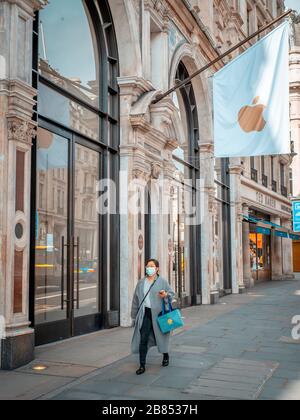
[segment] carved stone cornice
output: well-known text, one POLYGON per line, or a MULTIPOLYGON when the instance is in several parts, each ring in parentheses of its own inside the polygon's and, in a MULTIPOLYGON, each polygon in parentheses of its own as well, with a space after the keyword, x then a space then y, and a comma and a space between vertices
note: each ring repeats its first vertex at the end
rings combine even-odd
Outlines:
POLYGON ((142 168, 140 164, 137 162, 136 162, 132 172, 132 176, 134 180, 139 181, 143 183, 148 182, 148 181, 150 178, 150 174, 145 168, 145 164, 142 168))
POLYGON ((146 133, 150 131, 151 129, 151 125, 146 121, 144 113, 143 115, 139 115, 131 116, 130 119, 131 124, 133 128, 138 129, 144 133, 146 133))
POLYGON ((145 0, 145 10, 152 10, 154 11, 163 19, 169 16, 169 8, 165 1, 163 0, 145 0))
POLYGON ((7 118, 11 119, 16 118, 22 120, 31 120, 34 106, 37 102, 33 99, 37 94, 36 90, 27 84, 21 81, 17 80, 0 80, 0 95, 6 96, 8 101, 8 107, 7 118))
POLYGON ((234 175, 238 175, 241 176, 242 174, 243 169, 241 165, 235 165, 233 164, 229 166, 229 173, 234 175))
POLYGON ((152 84, 148 81, 142 78, 138 77, 119 77, 118 79, 118 83, 120 90, 120 96, 126 95, 135 97, 136 99, 146 92, 149 92, 154 91, 152 84))
POLYGON ((15 118, 9 118, 8 121, 7 129, 8 133, 8 141, 14 141, 23 143, 27 144, 31 144, 32 143, 32 139, 36 136, 36 127, 33 122, 30 122, 22 120, 15 118))
POLYGON ((15 4, 29 14, 33 16, 34 16, 34 12, 44 8, 45 7, 49 4, 49 0, 6 0, 7 2, 11 4, 15 4))
POLYGON ((172 152, 177 149, 178 145, 178 143, 176 139, 170 139, 166 142, 165 147, 165 149, 169 151, 173 151, 172 152))
POLYGON ((37 95, 37 91, 33 87, 26 83, 18 79, 1 79, 0 82, 0 94, 4 93, 9 95, 16 92, 23 96, 27 98, 32 98, 37 95))
POLYGON ((214 152, 214 144, 212 143, 199 143, 200 150, 200 154, 206 153, 211 154, 215 153, 214 152))

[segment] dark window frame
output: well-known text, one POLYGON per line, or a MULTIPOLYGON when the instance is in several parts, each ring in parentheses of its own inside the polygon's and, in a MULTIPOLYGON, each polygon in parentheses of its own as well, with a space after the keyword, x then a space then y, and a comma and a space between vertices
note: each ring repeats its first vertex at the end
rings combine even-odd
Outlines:
MULTIPOLYGON (((187 160, 183 160, 173 155, 173 159, 182 164, 188 169, 188 172, 192 181, 192 195, 193 205, 196 205, 197 189, 197 182, 200 178, 200 147, 199 143, 200 139, 200 131, 197 104, 195 95, 192 83, 183 86, 180 90, 181 98, 182 98, 187 120, 189 148, 189 155, 187 160)), ((202 295, 201 266, 201 226, 189 226, 190 234, 190 268, 191 304, 193 305, 197 304, 197 296, 202 295)), ((183 62, 181 61, 178 66, 177 71, 175 76, 177 81, 182 81, 188 78, 189 74, 183 62)), ((184 307, 189 304, 189 302, 181 302, 184 307)))
POLYGON ((265 172, 265 156, 262 156, 261 159, 261 165, 262 181, 262 185, 266 187, 267 189, 268 187, 268 177, 265 172))
POLYGON ((251 180, 257 182, 258 182, 258 172, 255 166, 255 157, 251 156, 253 157, 250 157, 250 164, 251 176, 251 180))
MULTIPOLYGON (((120 106, 119 90, 117 80, 119 73, 119 67, 117 41, 112 17, 109 6, 108 0, 96 0, 97 4, 85 0, 87 8, 93 21, 99 52, 98 56, 100 61, 100 82, 101 86, 99 94, 99 109, 93 107, 89 104, 72 95, 39 74, 39 12, 35 13, 32 36, 33 49, 32 64, 32 86, 38 91, 39 83, 44 83, 59 94, 68 98, 96 114, 99 119, 99 137, 97 142, 70 128, 42 116, 38 115, 38 97, 35 97, 36 103, 33 114, 33 120, 38 124, 40 120, 45 124, 50 124, 56 129, 65 130, 69 132, 71 136, 80 137, 92 147, 97 147, 101 152, 101 166, 102 178, 109 178, 114 180, 117 186, 117 195, 119 187, 119 176, 120 160, 119 156, 120 134, 119 124, 120 106), (114 104, 112 109, 116 110, 116 115, 111 115, 109 111, 109 95, 114 104), (107 136, 111 132, 111 139, 107 136), (114 74, 112 79, 110 71, 114 74), (109 124, 111 129, 107 130, 109 124)), ((108 279, 106 264, 102 264, 103 268, 100 278, 100 293, 102 312, 104 316, 103 326, 107 326, 106 318, 108 310, 115 311, 120 311, 120 269, 119 265, 120 245, 119 229, 120 225, 119 208, 119 202, 117 202, 116 215, 110 215, 110 221, 108 225, 108 216, 101 216, 100 224, 101 228, 100 247, 100 261, 107 261, 108 251, 106 243, 109 235, 110 239, 110 255, 115 256, 110 261, 110 278, 108 279), (108 308, 106 295, 110 293, 110 308, 108 308)), ((31 228, 30 237, 31 241, 30 252, 30 319, 34 328, 35 294, 35 274, 34 270, 35 262, 35 211, 37 202, 35 177, 36 167, 36 138, 33 142, 31 205, 31 228)))
POLYGON ((221 158, 221 180, 215 180, 215 184, 221 187, 221 197, 217 197, 216 201, 222 204, 222 238, 224 244, 229 244, 229 246, 223 246, 223 282, 224 288, 223 292, 228 293, 232 292, 232 266, 231 239, 231 197, 230 174, 229 169, 230 163, 230 159, 226 158, 221 158))

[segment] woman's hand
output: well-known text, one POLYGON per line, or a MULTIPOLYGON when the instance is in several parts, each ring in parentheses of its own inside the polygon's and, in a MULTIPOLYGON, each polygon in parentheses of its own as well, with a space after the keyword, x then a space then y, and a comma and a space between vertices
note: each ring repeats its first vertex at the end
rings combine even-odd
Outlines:
POLYGON ((168 295, 166 291, 164 290, 163 290, 159 292, 159 297, 163 299, 167 297, 168 295))

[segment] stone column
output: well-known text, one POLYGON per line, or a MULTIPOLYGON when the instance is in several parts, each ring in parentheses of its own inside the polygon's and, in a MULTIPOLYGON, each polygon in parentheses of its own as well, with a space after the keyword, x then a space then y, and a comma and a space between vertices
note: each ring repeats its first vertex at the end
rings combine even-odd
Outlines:
MULTIPOLYGON (((130 327, 132 323, 131 316, 131 307, 133 294, 138 280, 138 259, 141 252, 142 242, 143 238, 139 238, 138 219, 138 214, 133 214, 130 210, 130 200, 134 200, 138 197, 131 197, 137 189, 139 182, 144 185, 146 184, 145 158, 144 153, 139 146, 139 129, 145 134, 149 128, 144 127, 144 120, 142 115, 132 116, 132 104, 149 89, 149 85, 142 79, 135 77, 123 77, 118 79, 120 90, 120 122, 121 134, 120 157, 120 268, 120 323, 122 327, 130 327)), ((141 264, 145 263, 142 259, 141 264)), ((144 226, 141 227, 143 232, 144 226)))
MULTIPOLYGON (((254 286, 254 282, 251 275, 250 249, 250 241, 249 237, 250 231, 248 222, 242 222, 242 229, 243 251, 243 278, 244 284, 246 288, 249 288, 254 286)), ((247 204, 243 204, 243 215, 248 216, 249 214, 249 207, 247 204)))
POLYGON ((142 52, 143 74, 144 79, 150 81, 151 79, 151 22, 149 6, 146 2, 146 4, 142 6, 143 8, 141 15, 142 23, 142 40, 141 44, 142 52))
MULTIPOLYGON (((283 274, 283 270, 282 249, 282 238, 280 237, 275 236, 274 232, 272 232, 271 245, 271 253, 272 275, 272 280, 274 281, 278 280, 282 280, 283 274)), ((278 225, 281 225, 281 221, 279 217, 275 216, 273 216, 270 221, 278 225)))
POLYGON ((232 292, 235 294, 242 293, 245 289, 243 278, 243 256, 242 223, 243 223, 241 199, 241 175, 242 167, 239 159, 231 159, 229 170, 230 174, 231 202, 231 242, 232 264, 232 292))
POLYGON ((130 123, 130 116, 133 88, 133 80, 125 78, 119 79, 120 93, 120 127, 121 131, 120 146, 120 274, 120 323, 122 327, 130 327, 132 322, 130 315, 131 299, 136 284, 135 271, 132 263, 133 259, 133 250, 132 235, 134 224, 132 217, 128 213, 128 203, 129 199, 128 184, 133 175, 133 166, 132 164, 134 152, 134 139, 133 130, 130 123))
POLYGON ((213 233, 215 193, 214 174, 214 159, 213 144, 209 143, 205 144, 200 144, 200 149, 201 163, 200 167, 202 184, 201 189, 201 207, 202 211, 201 218, 201 265, 202 271, 201 275, 202 281, 202 304, 209 304, 214 302, 216 292, 212 290, 214 281, 213 277, 214 273, 213 264, 214 259, 213 250, 213 245, 214 237, 213 233))
POLYGON ((5 320, 5 335, 1 341, 1 350, 0 367, 7 370, 14 369, 31 361, 34 356, 34 330, 30 328, 29 313, 29 266, 30 244, 30 196, 31 174, 31 153, 32 139, 35 135, 35 124, 32 120, 32 114, 36 92, 31 86, 32 58, 32 31, 34 11, 47 3, 46 1, 32 0, 2 1, 0 5, 0 30, 1 34, 0 49, 0 178, 2 182, 0 196, 1 205, 0 212, 0 293, 0 314, 5 320))

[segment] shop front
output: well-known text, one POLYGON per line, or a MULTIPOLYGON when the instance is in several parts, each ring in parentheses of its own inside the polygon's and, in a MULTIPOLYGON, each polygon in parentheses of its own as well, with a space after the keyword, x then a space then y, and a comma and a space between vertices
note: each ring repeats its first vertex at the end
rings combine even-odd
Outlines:
MULTIPOLYGON (((299 239, 293 241, 293 264, 295 274, 300 272, 300 236, 299 234, 299 239)), ((296 238, 298 235, 294 237, 296 238)))
POLYGON ((244 179, 242 192, 243 200, 243 273, 244 283, 246 287, 251 287, 258 283, 277 280, 293 278, 292 249, 292 243, 293 235, 291 223, 291 204, 287 199, 271 192, 259 191, 254 189, 251 181, 244 179))
MULTIPOLYGON (((270 227, 262 226, 262 223, 256 224, 250 223, 249 243, 250 249, 250 262, 252 279, 256 282, 271 281, 271 231, 270 227)), ((255 212, 251 212, 257 218, 262 215, 255 212)), ((266 220, 266 216, 261 220, 266 220)))
POLYGON ((43 344, 94 331, 107 326, 110 312, 114 311, 117 319, 113 322, 118 325, 119 298, 118 275, 118 239, 116 232, 118 221, 115 215, 101 216, 97 210, 98 191, 97 184, 101 179, 112 179, 117 185, 118 169, 118 57, 113 24, 107 1, 54 0, 36 16, 33 37, 34 57, 33 82, 39 94, 35 116, 38 127, 33 149, 32 190, 31 272, 30 283, 31 317, 37 345, 43 344), (115 261, 111 262, 110 247, 114 250, 115 261), (80 25, 80 40, 77 29, 80 25))

